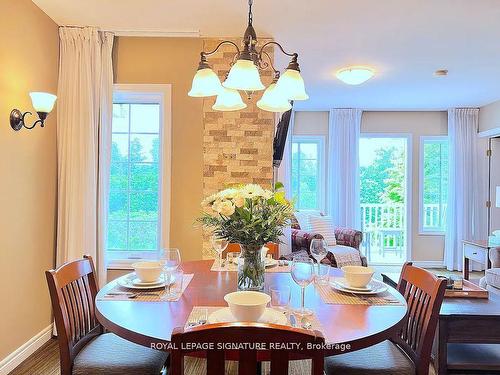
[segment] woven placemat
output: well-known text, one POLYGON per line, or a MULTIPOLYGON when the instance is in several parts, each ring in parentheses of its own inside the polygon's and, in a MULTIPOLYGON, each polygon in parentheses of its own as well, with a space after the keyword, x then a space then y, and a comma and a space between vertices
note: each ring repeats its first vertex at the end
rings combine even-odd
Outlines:
MULTIPOLYGON (((189 328, 192 324, 196 325, 197 322, 201 319, 207 319, 210 314, 224 307, 219 306, 215 307, 213 306, 194 306, 185 324, 185 328, 189 328)), ((323 333, 323 328, 320 322, 314 313, 306 317, 307 322, 311 324, 310 330, 317 330, 323 333)), ((301 325, 301 319, 298 317, 296 317, 297 322, 299 329, 301 325)), ((291 326, 289 316, 287 312, 287 326, 291 326)))
MULTIPOLYGON (((211 267, 211 271, 219 272, 223 271, 230 272, 236 272, 238 267, 236 264, 232 263, 225 262, 223 267, 221 267, 219 263, 216 259, 211 267)), ((271 267, 266 267, 265 272, 276 272, 289 273, 290 271, 290 266, 287 264, 283 265, 278 265, 271 267)))
POLYGON ((387 291, 376 295, 363 295, 338 291, 334 289, 329 285, 322 285, 314 283, 316 289, 320 295, 324 303, 329 304, 363 305, 376 305, 381 306, 385 305, 389 306, 404 306, 397 298, 387 291))
MULTIPOLYGON (((127 288, 116 284, 112 289, 102 296, 98 298, 99 300, 128 301, 155 302, 161 302, 165 301, 164 297, 166 293, 165 287, 150 289, 140 289, 142 290, 127 288)), ((181 294, 175 299, 171 299, 167 301, 173 302, 178 301, 195 275, 193 274, 183 274, 183 285, 181 294)), ((126 275, 121 278, 130 277, 130 275, 126 275)))

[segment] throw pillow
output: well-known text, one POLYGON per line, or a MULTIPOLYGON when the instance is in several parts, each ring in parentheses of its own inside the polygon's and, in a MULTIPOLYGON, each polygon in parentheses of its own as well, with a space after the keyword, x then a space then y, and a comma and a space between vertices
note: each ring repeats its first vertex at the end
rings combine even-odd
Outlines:
POLYGON ((309 223, 311 228, 311 232, 318 233, 322 235, 326 242, 328 246, 335 246, 336 244, 335 230, 335 226, 333 222, 333 218, 330 216, 321 216, 317 217, 315 216, 309 216, 309 223))

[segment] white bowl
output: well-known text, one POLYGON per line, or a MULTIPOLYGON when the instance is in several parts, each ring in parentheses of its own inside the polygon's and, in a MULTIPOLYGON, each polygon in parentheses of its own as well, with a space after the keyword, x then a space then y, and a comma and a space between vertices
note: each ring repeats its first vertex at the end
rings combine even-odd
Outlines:
POLYGON ((137 262, 132 264, 136 274, 140 281, 147 283, 157 281, 161 275, 162 271, 162 267, 159 262, 151 261, 143 261, 137 262))
POLYGON ((348 286, 356 288, 362 288, 366 287, 371 280, 374 273, 374 269, 370 267, 358 266, 345 266, 340 269, 344 272, 344 277, 348 285, 348 286))
POLYGON ((266 306, 270 301, 271 297, 265 293, 253 291, 239 291, 224 295, 224 299, 227 303, 234 317, 239 321, 245 321, 256 322, 261 317, 265 310, 266 306))

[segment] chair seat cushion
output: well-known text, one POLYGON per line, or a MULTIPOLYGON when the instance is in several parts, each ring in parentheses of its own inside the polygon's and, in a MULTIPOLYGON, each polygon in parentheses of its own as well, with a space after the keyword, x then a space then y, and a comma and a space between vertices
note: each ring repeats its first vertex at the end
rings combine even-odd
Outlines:
POLYGON ((340 355, 329 357, 325 359, 325 370, 326 374, 358 375, 415 375, 415 367, 412 361, 395 345, 388 340, 368 348, 340 355))
POLYGON ((139 374, 144 375, 159 375, 167 359, 168 354, 164 352, 148 348, 125 340, 114 334, 108 333, 99 336, 88 343, 75 357, 72 374, 75 375, 135 375, 139 374))

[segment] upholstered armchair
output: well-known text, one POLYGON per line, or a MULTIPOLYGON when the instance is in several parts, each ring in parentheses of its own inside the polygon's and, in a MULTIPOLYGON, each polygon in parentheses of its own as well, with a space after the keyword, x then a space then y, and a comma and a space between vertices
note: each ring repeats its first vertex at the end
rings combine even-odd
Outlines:
MULTIPOLYGON (((295 255, 301 253, 309 255, 310 246, 312 239, 323 239, 322 235, 318 233, 309 232, 301 230, 300 226, 297 220, 293 220, 292 223, 291 235, 292 241, 292 253, 282 257, 289 260, 295 255)), ((335 234, 337 245, 340 245, 350 247, 360 251, 360 247, 363 237, 363 233, 357 230, 348 228, 337 227, 335 230, 335 234)), ((329 264, 335 268, 337 265, 332 253, 330 251, 326 258, 322 259, 322 263, 329 264)), ((365 256, 360 253, 362 265, 367 266, 367 260, 365 256)))

